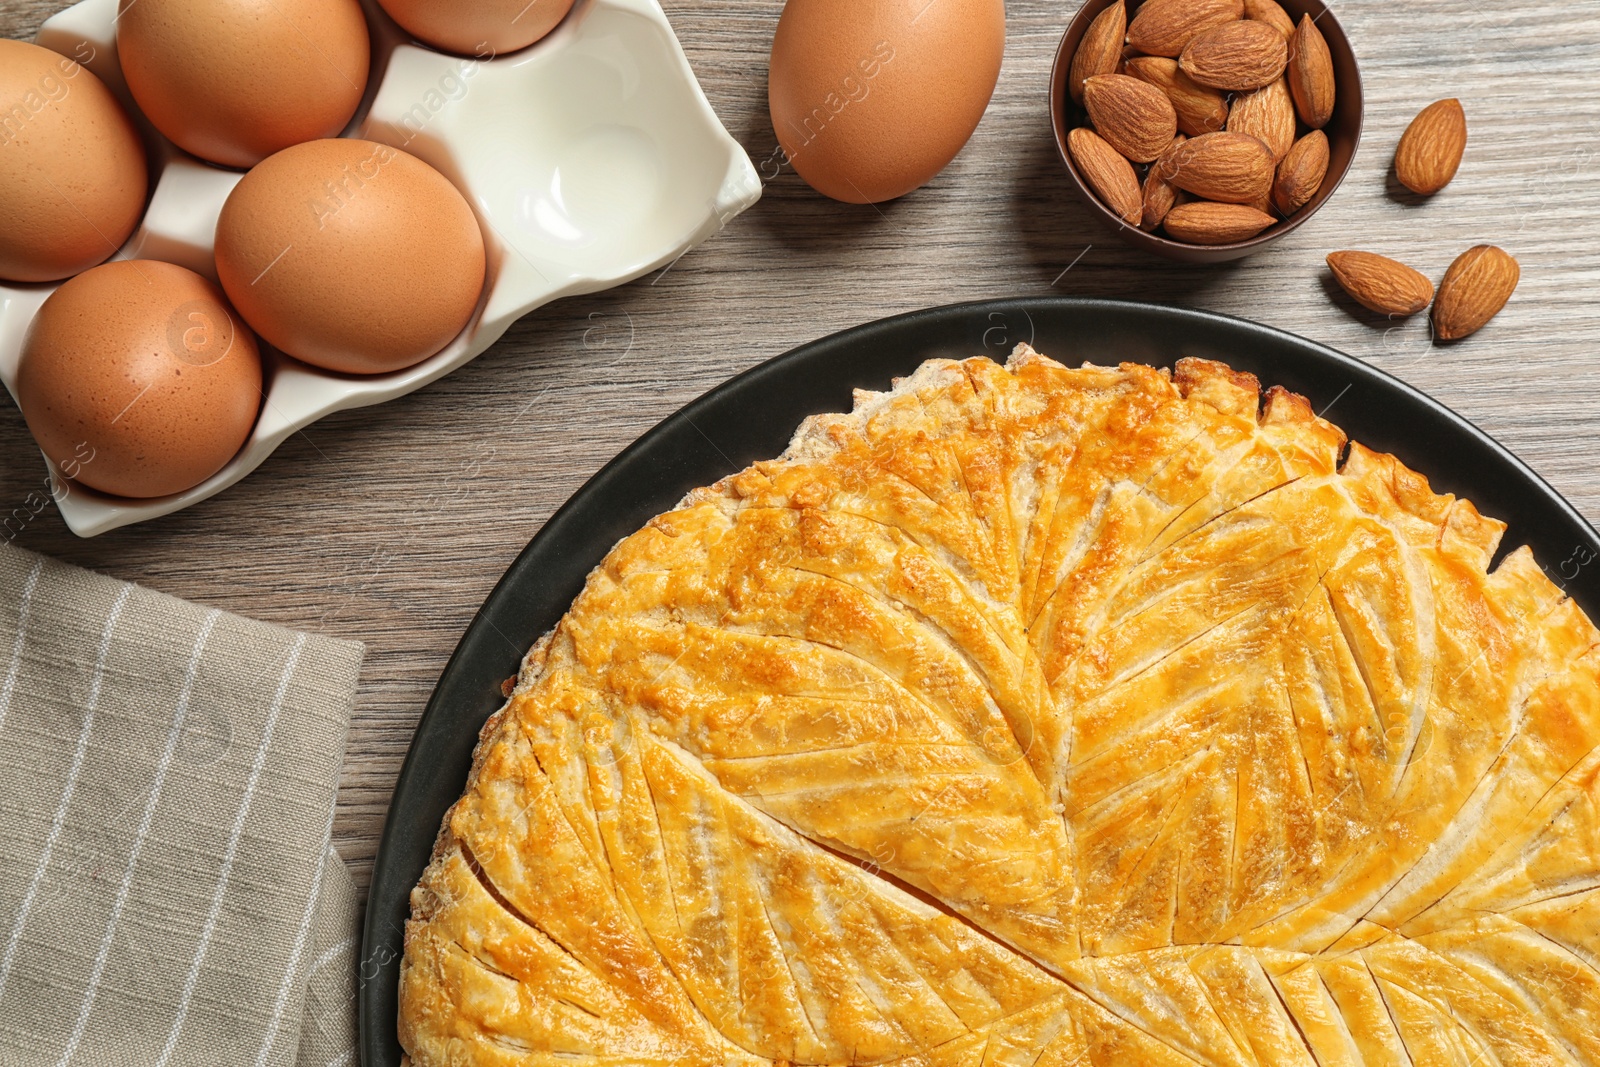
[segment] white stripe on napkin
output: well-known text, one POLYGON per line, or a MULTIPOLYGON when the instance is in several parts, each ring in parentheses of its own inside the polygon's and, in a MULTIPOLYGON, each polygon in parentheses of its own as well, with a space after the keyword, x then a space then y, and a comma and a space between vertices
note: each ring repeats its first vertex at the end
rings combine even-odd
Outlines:
POLYGON ((11 703, 20 667, 32 598, 37 581, 44 565, 42 556, 33 566, 24 582, 20 596, 17 629, 7 672, 3 683, 0 687, 0 728, 3 728, 11 703))
POLYGON ((311 965, 308 969, 308 974, 315 974, 340 954, 352 948, 356 939, 353 935, 342 940, 325 950, 311 965))
POLYGON ((331 848, 332 813, 330 811, 329 830, 330 845, 325 848, 317 868, 314 889, 300 923, 295 946, 280 984, 271 1016, 268 1029, 253 1067, 263 1067, 275 1044, 281 1019, 294 982, 299 975, 299 961, 309 939, 312 923, 315 918, 323 884, 323 873, 331 848))
POLYGON ((104 934, 81 1007, 69 1042, 58 1062, 58 1067, 69 1064, 84 1034, 122 914, 130 891, 138 861, 151 826, 171 763, 181 737, 194 685, 206 643, 221 614, 220 610, 212 609, 205 617, 191 650, 184 681, 178 698, 172 727, 167 740, 119 887, 114 906, 104 934))
MULTIPOLYGON (((306 634, 297 635, 278 683, 245 791, 234 821, 202 935, 186 979, 181 1001, 156 1067, 165 1067, 177 1046, 198 983, 201 967, 218 921, 245 824, 267 757, 292 676, 306 642, 306 634)), ((325 861, 325 857, 318 863, 319 887, 321 864, 325 861)), ((315 894, 311 907, 315 908, 315 894)))
POLYGON ((16 918, 4 955, 0 960, 0 998, 2 998, 33 903, 65 823, 69 808, 88 749, 111 642, 112 633, 134 587, 130 585, 124 587, 113 604, 103 629, 81 729, 65 786, 48 837, 16 918))

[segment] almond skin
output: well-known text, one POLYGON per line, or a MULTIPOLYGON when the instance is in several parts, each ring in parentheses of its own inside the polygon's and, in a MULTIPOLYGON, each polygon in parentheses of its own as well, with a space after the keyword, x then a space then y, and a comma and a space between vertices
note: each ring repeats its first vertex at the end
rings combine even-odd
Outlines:
POLYGON ((1177 61, 1167 57, 1139 56, 1128 59, 1125 64, 1126 73, 1161 89, 1166 93, 1176 112, 1179 132, 1191 137, 1223 130, 1228 122, 1230 111, 1226 96, 1219 91, 1196 84, 1180 70, 1177 61))
POLYGON ((1262 22, 1238 21, 1217 26, 1198 35, 1190 41, 1180 56, 1180 68, 1196 83, 1216 89, 1241 92, 1262 88, 1282 76, 1288 61, 1288 44, 1276 30, 1262 22))
POLYGON ((1466 119, 1460 101, 1450 98, 1431 104, 1416 116, 1400 139, 1394 159, 1396 178, 1412 192, 1422 195, 1433 195, 1453 179, 1460 165, 1467 141, 1466 119))
POLYGON ((1297 112, 1301 120, 1312 129, 1322 129, 1331 118, 1336 99, 1336 88, 1331 54, 1324 37, 1308 15, 1303 17, 1288 43, 1288 79, 1297 112))
POLYGON ((1197 244, 1214 245, 1233 243, 1254 237, 1276 221, 1273 217, 1247 205, 1219 203, 1201 200, 1175 206, 1166 215, 1163 225, 1168 235, 1175 239, 1197 244))
POLYGON ((1273 202, 1278 211, 1287 217, 1309 202, 1321 186, 1329 165, 1330 147, 1325 133, 1320 130, 1313 130, 1297 141, 1279 165, 1273 188, 1273 202))
POLYGON ((1070 155, 1087 183, 1107 207, 1129 225, 1138 226, 1142 217, 1142 193, 1132 164, 1094 131, 1083 126, 1070 131, 1068 138, 1070 155))
POLYGON ((1171 143, 1177 131, 1177 115, 1169 99, 1161 89, 1131 76, 1111 74, 1092 77, 1084 85, 1084 104, 1095 130, 1119 153, 1136 162, 1147 163, 1154 161, 1171 143))
POLYGON ((1138 10, 1128 27, 1126 38, 1128 43, 1144 54, 1176 58, 1196 35, 1214 26, 1238 20, 1243 16, 1243 0, 1148 0, 1138 10))
POLYGON ((1248 134, 1259 139, 1272 150, 1275 161, 1281 161, 1295 142, 1296 114, 1287 81, 1281 77, 1265 87, 1237 96, 1231 107, 1226 128, 1230 131, 1248 134))
POLYGON ((1341 251, 1328 254, 1326 261, 1334 276, 1344 290, 1361 305, 1373 311, 1395 317, 1409 316, 1426 308, 1433 298, 1434 288, 1428 278, 1412 268, 1395 260, 1373 253, 1361 251, 1341 251))
POLYGON ((1296 23, 1276 0, 1244 0, 1244 18, 1266 23, 1276 29, 1286 39, 1293 35, 1296 23))
POLYGON ((1257 204, 1270 194, 1275 172, 1275 163, 1270 149, 1255 137, 1241 133, 1221 132, 1200 136, 1172 146, 1162 154, 1156 165, 1162 179, 1203 199, 1233 204, 1257 204))
POLYGON ((1082 38, 1069 68, 1068 79, 1069 94, 1074 102, 1082 105, 1084 82, 1092 76, 1116 73, 1122 60, 1122 50, 1126 27, 1126 8, 1123 0, 1118 0, 1103 11, 1093 20, 1082 38))
POLYGON ((1498 247, 1480 244, 1466 251, 1452 263, 1440 284, 1432 315, 1434 337, 1436 341, 1452 341, 1467 337, 1480 329, 1505 306, 1520 280, 1520 269, 1515 259, 1498 247))
MULTIPOLYGON (((1161 224, 1166 215, 1177 202, 1180 195, 1187 196, 1178 189, 1162 179, 1155 167, 1151 167, 1145 177, 1142 194, 1142 217, 1140 223, 1142 229, 1154 231, 1161 224)), ((1174 140, 1174 144, 1180 143, 1186 138, 1180 133, 1174 140)))

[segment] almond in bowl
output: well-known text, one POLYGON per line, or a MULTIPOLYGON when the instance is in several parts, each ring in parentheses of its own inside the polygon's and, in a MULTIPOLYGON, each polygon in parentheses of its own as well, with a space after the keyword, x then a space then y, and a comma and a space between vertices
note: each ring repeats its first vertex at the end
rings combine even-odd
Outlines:
POLYGON ((1058 147, 1080 197, 1128 242, 1182 262, 1216 262, 1237 258, 1293 230, 1313 214, 1342 182, 1360 138, 1362 109, 1359 73, 1349 42, 1331 12, 1314 0, 1088 0, 1066 31, 1052 73, 1051 110, 1058 147))

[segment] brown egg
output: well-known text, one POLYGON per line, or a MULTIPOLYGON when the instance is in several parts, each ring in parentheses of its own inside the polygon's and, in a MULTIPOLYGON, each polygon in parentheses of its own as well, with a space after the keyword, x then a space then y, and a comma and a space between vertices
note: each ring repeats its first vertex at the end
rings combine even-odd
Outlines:
POLYGON ((115 495, 142 498, 162 496, 192 488, 220 470, 238 451, 251 433, 261 404, 262 369, 255 338, 233 315, 218 287, 189 270, 162 261, 116 261, 92 269, 63 284, 40 308, 26 335, 17 381, 18 403, 39 446, 56 468, 84 485, 115 495))
POLYGON ((109 258, 131 236, 143 211, 148 182, 145 151, 133 125, 119 102, 96 76, 72 60, 34 44, 0 39, 0 279, 19 282, 44 282, 69 277, 109 258))
POLYGON ((772 48, 769 76, 769 110, 780 145, 800 176, 821 193, 848 203, 875 203, 899 197, 927 183, 953 159, 973 133, 990 100, 999 75, 1005 41, 1004 0, 789 0, 779 21, 772 48))
POLYGON ((436 353, 458 335, 473 316, 484 284, 486 256, 482 234, 470 206, 447 178, 417 158, 392 147, 354 138, 309 142, 278 153, 248 172, 223 206, 216 232, 216 263, 221 283, 244 320, 272 345, 308 363, 347 373, 382 373, 409 366, 436 353))
POLYGON ((380 5, 401 27, 426 44, 457 53, 481 56, 501 54, 526 47, 546 36, 565 16, 573 5, 573 0, 475 0, 467 4, 458 0, 379 0, 380 5))
POLYGON ((276 151, 304 141, 338 135, 351 120, 366 88, 370 61, 370 43, 365 17, 356 0, 119 0, 117 49, 127 84, 141 110, 158 129, 181 148, 201 158, 227 166, 249 167, 276 151))

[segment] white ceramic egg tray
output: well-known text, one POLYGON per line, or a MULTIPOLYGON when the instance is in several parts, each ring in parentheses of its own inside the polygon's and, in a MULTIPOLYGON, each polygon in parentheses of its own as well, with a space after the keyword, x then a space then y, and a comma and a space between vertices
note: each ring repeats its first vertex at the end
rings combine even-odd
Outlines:
MULTIPOLYGON (((761 184, 749 157, 716 119, 657 0, 580 0, 553 33, 531 47, 502 57, 464 58, 417 47, 371 0, 363 0, 373 40, 373 72, 365 100, 346 133, 404 148, 452 179, 476 210, 488 247, 488 278, 478 311, 464 332, 441 352, 403 371, 368 377, 328 373, 263 347, 267 374, 265 401, 252 435, 238 455, 213 477, 184 493, 148 500, 118 499, 76 484, 64 484, 54 495, 69 528, 84 538, 173 512, 223 491, 259 466, 287 437, 327 414, 394 399, 449 373, 488 349, 516 319, 555 299, 607 289, 664 266, 711 236, 760 197, 761 184)), ((162 139, 137 115, 118 66, 115 45, 116 0, 86 0, 46 21, 36 43, 79 60, 119 95, 154 146, 155 189, 139 229, 114 258, 155 258, 180 264, 215 280, 213 238, 220 207, 243 174, 202 164, 162 139)), ((0 286, 0 377, 13 395, 22 345, 32 317, 56 285, 0 286)))

